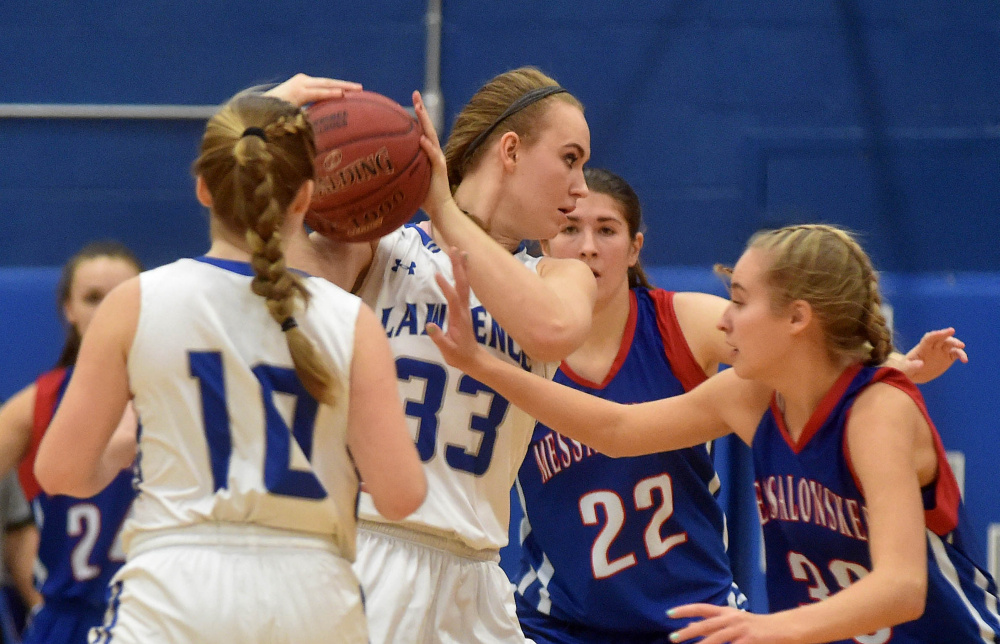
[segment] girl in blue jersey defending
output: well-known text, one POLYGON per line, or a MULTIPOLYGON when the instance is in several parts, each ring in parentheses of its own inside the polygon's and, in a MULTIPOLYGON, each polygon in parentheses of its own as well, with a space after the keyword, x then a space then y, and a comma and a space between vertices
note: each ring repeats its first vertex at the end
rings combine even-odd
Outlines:
MULTIPOLYGON (((468 318, 459 314, 467 287, 460 269, 455 270, 457 291, 440 282, 454 302, 447 335, 434 326, 428 330, 448 359, 499 391, 557 431, 613 456, 627 456, 691 446, 733 431, 754 448, 756 488, 765 541, 770 615, 759 615, 711 604, 688 604, 670 610, 672 618, 701 618, 671 635, 671 640, 747 644, 996 642, 1000 631, 995 582, 973 555, 957 485, 919 391, 901 371, 880 365, 891 355, 891 337, 881 312, 877 276, 866 254, 849 234, 832 226, 801 225, 756 234, 731 273, 731 301, 719 323, 731 350, 728 360, 733 366, 686 394, 648 403, 624 406, 522 374, 490 359, 470 341, 468 318)), ((915 378, 923 380, 943 372, 956 359, 967 359, 950 329, 926 337, 912 353, 915 378)))
POLYGON ((211 245, 204 257, 183 259, 144 273, 115 287, 98 309, 81 346, 76 371, 39 450, 34 472, 48 492, 86 496, 103 487, 115 472, 108 445, 123 410, 132 400, 140 418, 138 494, 123 535, 127 561, 112 581, 112 600, 103 626, 91 631, 91 642, 329 642, 368 643, 362 595, 352 567, 360 476, 380 512, 398 520, 422 503, 427 483, 397 398, 393 395, 395 375, 387 340, 375 315, 356 297, 319 278, 293 273, 284 262, 287 240, 305 234, 303 222, 313 189, 315 144, 311 125, 300 107, 274 97, 246 91, 232 98, 208 121, 194 168, 196 196, 209 211, 211 245))
POLYGON ((101 624, 108 602, 108 582, 125 561, 118 535, 135 495, 131 465, 134 456, 135 416, 129 408, 121 418, 122 430, 117 473, 103 489, 83 498, 47 494, 40 489, 32 471, 36 451, 73 373, 81 340, 102 300, 115 286, 139 274, 143 267, 130 250, 117 242, 101 241, 87 244, 65 263, 57 290, 60 311, 66 323, 67 337, 55 368, 39 376, 36 382, 17 393, 0 410, 0 472, 7 472, 20 462, 19 477, 39 525, 38 560, 43 575, 36 579, 42 599, 23 637, 24 642, 84 644, 90 628, 101 624))
MULTIPOLYGON (((524 511, 520 570, 515 579, 518 614, 524 634, 537 643, 667 643, 670 632, 687 622, 666 616, 666 608, 699 601, 722 606, 742 606, 746 603, 733 581, 725 544, 725 517, 716 499, 720 486, 708 444, 625 459, 614 459, 538 423, 518 475, 517 489, 524 511)), ((555 237, 541 244, 546 256, 580 259, 595 273, 598 294, 590 334, 582 346, 563 361, 553 380, 602 398, 628 404, 664 398, 689 391, 710 376, 729 355, 724 334, 713 327, 727 304, 725 299, 702 293, 676 293, 653 288, 638 261, 643 240, 640 198, 622 178, 606 170, 589 167, 584 170, 589 190, 555 237)))

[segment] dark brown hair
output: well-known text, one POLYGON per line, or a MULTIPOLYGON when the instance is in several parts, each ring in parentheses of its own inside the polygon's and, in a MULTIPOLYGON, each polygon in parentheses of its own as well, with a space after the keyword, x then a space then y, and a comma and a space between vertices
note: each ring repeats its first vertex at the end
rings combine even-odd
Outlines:
MULTIPOLYGON (((627 225, 630 240, 634 241, 638 233, 644 232, 641 205, 637 195, 628 182, 618 175, 606 169, 593 167, 585 167, 584 174, 590 193, 597 193, 609 196, 618 204, 621 213, 627 225)), ((643 287, 648 288, 653 288, 637 258, 636 264, 628 268, 628 280, 629 288, 643 287)))
MULTIPOLYGON (((114 240, 102 240, 89 243, 67 260, 62 269, 60 279, 57 286, 57 300, 60 316, 64 316, 64 308, 70 299, 73 283, 77 270, 82 263, 97 258, 109 258, 123 261, 134 267, 137 272, 142 272, 143 268, 142 264, 132 251, 124 245, 114 240)), ((66 323, 67 332, 65 341, 56 365, 60 367, 67 367, 75 364, 80 348, 81 336, 75 325, 66 323)))

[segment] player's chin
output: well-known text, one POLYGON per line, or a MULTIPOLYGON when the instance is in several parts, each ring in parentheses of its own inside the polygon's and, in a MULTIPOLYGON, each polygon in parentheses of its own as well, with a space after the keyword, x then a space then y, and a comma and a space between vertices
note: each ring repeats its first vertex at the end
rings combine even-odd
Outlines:
POLYGON ((545 221, 545 226, 538 226, 539 230, 529 239, 542 240, 548 240, 552 239, 558 235, 566 224, 568 220, 565 214, 560 211, 555 216, 549 215, 545 217, 539 217, 537 221, 545 221))
POLYGON ((736 375, 743 379, 753 379, 756 372, 753 368, 747 361, 743 359, 739 352, 734 350, 730 355, 731 367, 736 375))

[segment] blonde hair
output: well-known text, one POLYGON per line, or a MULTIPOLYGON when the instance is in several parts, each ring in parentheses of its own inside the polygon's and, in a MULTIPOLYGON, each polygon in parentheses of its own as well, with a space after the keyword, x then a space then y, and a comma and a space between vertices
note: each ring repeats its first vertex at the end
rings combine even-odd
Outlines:
POLYGON ((529 146, 543 125, 542 117, 553 100, 562 101, 583 110, 583 106, 577 98, 564 91, 541 99, 506 117, 497 125, 497 120, 520 98, 529 92, 548 87, 558 87, 558 83, 535 67, 521 67, 501 74, 490 80, 477 91, 457 116, 444 149, 448 170, 449 183, 454 191, 470 168, 475 166, 492 143, 507 132, 513 131, 529 146), (468 155, 468 147, 477 137, 492 126, 496 128, 468 155))
POLYGON ((790 226, 775 230, 758 232, 750 240, 747 247, 767 251, 772 261, 766 276, 772 292, 772 304, 777 309, 797 299, 808 302, 819 320, 825 334, 828 350, 833 357, 846 357, 873 365, 882 364, 893 350, 891 333, 881 309, 882 301, 876 272, 869 257, 850 233, 834 226, 815 224, 790 226))
POLYGON ((270 315, 283 329, 297 375, 307 391, 318 401, 330 404, 335 400, 334 390, 338 383, 331 365, 297 325, 293 316, 300 298, 303 306, 308 304, 309 294, 302 282, 286 265, 279 230, 285 215, 303 184, 314 177, 315 144, 311 125, 302 111, 286 101, 254 92, 244 92, 235 96, 208 121, 200 148, 200 155, 193 164, 192 172, 202 177, 212 197, 212 214, 230 230, 244 235, 252 254, 251 265, 255 275, 250 289, 265 299, 270 315))

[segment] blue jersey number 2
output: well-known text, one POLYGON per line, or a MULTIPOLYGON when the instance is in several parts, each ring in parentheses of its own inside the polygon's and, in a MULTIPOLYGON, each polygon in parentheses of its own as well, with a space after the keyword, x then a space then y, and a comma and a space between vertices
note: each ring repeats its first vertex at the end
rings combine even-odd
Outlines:
MULTIPOLYGON (((307 459, 311 458, 313 433, 318 404, 306 391, 296 375, 294 369, 263 364, 253 367, 252 372, 260 384, 265 422, 265 452, 263 478, 266 489, 273 494, 310 499, 324 499, 328 494, 312 471, 291 469, 291 437, 295 440, 307 459), (276 392, 296 397, 291 429, 285 422, 274 403, 276 392)), ((227 403, 222 355, 218 352, 189 352, 189 370, 192 377, 199 381, 203 419, 215 491, 226 488, 232 449, 232 437, 227 403)))

